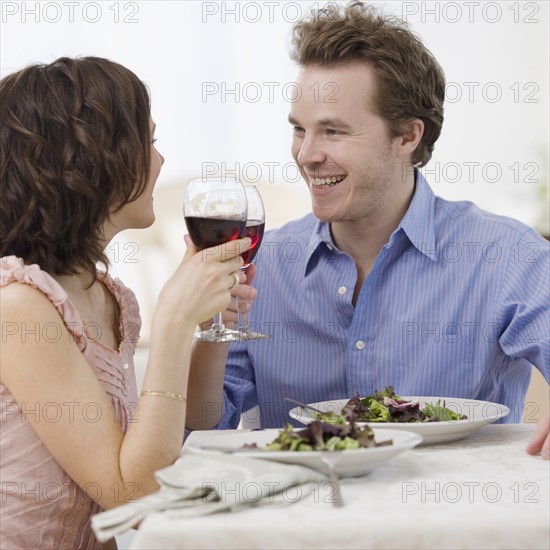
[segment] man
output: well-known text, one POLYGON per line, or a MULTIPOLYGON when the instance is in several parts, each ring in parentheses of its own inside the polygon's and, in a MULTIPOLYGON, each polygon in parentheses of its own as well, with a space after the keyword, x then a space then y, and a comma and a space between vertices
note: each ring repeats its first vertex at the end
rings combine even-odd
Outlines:
MULTIPOLYGON (((294 58, 300 66, 295 100, 291 105, 289 120, 293 128, 292 153, 311 195, 313 213, 266 235, 257 264, 256 288, 260 289, 250 316, 254 328, 272 334, 272 339, 232 345, 226 364, 227 346, 197 345, 189 390, 188 428, 237 427, 241 414, 259 404, 261 427, 280 427, 289 421, 287 397, 306 403, 368 394, 392 384, 398 394, 462 397, 504 403, 512 409, 505 422, 520 422, 533 364, 549 379, 550 359, 548 293, 550 246, 539 234, 517 221, 485 212, 468 202, 449 202, 435 196, 418 169, 429 161, 442 127, 445 80, 439 64, 402 21, 381 15, 360 3, 352 3, 343 11, 333 6, 294 26, 294 58)), ((241 284, 240 297, 253 290, 241 284)))

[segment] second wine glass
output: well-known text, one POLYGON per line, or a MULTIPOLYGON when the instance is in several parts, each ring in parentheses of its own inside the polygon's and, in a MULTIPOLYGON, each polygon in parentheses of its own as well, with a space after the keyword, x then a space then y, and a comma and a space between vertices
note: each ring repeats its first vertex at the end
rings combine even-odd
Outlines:
MULTIPOLYGON (((262 199, 257 187, 253 186, 244 186, 247 200, 247 216, 246 229, 244 235, 252 240, 250 247, 242 255, 243 259, 245 263, 240 269, 244 271, 248 268, 258 251, 263 237, 265 225, 265 211, 262 199)), ((244 309, 238 301, 238 308, 239 314, 242 319, 242 325, 240 329, 242 340, 256 340, 270 337, 271 336, 250 330, 248 319, 249 313, 248 303, 244 303, 244 309)))

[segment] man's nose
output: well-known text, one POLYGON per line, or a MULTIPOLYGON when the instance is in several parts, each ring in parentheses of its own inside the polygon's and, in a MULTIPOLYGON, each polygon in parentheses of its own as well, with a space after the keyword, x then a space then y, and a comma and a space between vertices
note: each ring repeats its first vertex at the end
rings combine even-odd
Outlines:
POLYGON ((326 160, 326 154, 324 150, 321 146, 318 139, 312 136, 305 136, 301 144, 301 146, 298 152, 297 159, 300 165, 305 167, 321 163, 326 160))

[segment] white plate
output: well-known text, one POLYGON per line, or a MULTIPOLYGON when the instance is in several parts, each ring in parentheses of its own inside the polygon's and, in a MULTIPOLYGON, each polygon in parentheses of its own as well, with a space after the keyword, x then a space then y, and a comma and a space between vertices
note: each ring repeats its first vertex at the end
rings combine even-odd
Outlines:
POLYGON ((304 465, 329 475, 328 469, 321 459, 322 454, 328 455, 337 474, 341 477, 351 477, 364 475, 398 454, 419 444, 423 440, 420 435, 408 431, 373 428, 376 442, 380 442, 390 439, 394 441, 392 445, 361 449, 329 452, 311 451, 298 452, 294 451, 270 451, 241 449, 246 444, 256 443, 259 447, 263 447, 277 438, 281 430, 274 429, 217 435, 210 438, 202 438, 195 442, 191 441, 185 446, 193 453, 212 453, 235 452, 244 457, 272 460, 278 462, 304 465))
MULTIPOLYGON (((423 439, 422 445, 446 443, 464 438, 472 432, 509 414, 510 409, 504 405, 490 402, 468 399, 419 396, 415 397, 405 396, 401 399, 412 400, 418 400, 421 406, 426 403, 435 403, 440 400, 445 402, 445 406, 454 412, 468 416, 466 420, 417 423, 400 423, 396 422, 388 423, 372 422, 368 424, 373 428, 377 426, 393 430, 405 430, 422 435, 423 439)), ((323 411, 338 414, 349 399, 342 399, 309 404, 323 411)), ((315 420, 313 411, 297 407, 289 411, 290 417, 306 425, 315 420)), ((365 426, 365 422, 358 422, 357 426, 365 426)))

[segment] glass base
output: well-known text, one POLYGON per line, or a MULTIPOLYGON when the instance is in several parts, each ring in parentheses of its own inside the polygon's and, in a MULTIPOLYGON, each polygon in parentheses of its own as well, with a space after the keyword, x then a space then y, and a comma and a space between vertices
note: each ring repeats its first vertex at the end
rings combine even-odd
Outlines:
POLYGON ((221 330, 213 330, 213 329, 197 332, 194 335, 195 341, 206 342, 225 343, 230 342, 247 341, 271 338, 271 335, 268 335, 245 330, 239 331, 225 328, 221 330))
POLYGON ((264 339, 272 338, 272 335, 265 334, 252 331, 244 330, 244 329, 240 331, 241 339, 241 341, 259 340, 264 339))

